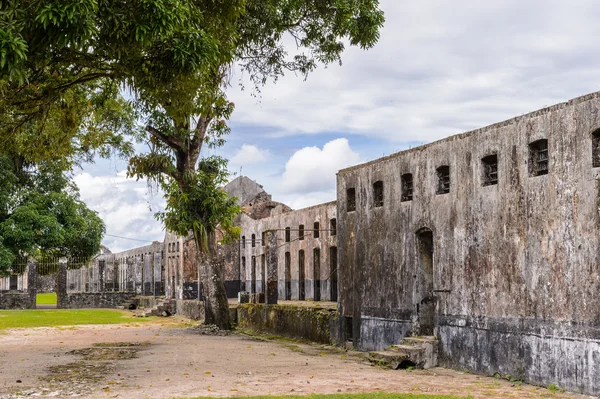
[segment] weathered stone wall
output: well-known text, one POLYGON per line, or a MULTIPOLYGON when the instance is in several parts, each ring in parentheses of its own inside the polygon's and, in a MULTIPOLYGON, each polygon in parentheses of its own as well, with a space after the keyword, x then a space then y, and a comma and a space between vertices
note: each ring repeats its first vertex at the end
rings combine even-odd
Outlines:
POLYGON ((340 263, 340 304, 342 333, 362 349, 374 349, 397 343, 404 333, 436 333, 441 341, 441 364, 490 374, 497 372, 543 385, 553 383, 570 390, 600 394, 600 308, 597 294, 600 290, 600 169, 592 166, 592 134, 600 125, 600 94, 596 93, 501 123, 402 152, 359 166, 340 171, 337 179, 340 263), (532 175, 533 166, 544 156, 532 159, 529 144, 541 139, 548 139, 549 174, 532 175), (498 184, 484 185, 490 170, 481 159, 491 154, 497 154, 498 184), (450 189, 448 194, 437 194, 439 166, 449 166, 450 189), (412 173, 413 199, 403 202, 402 174, 412 173), (383 182, 383 205, 376 206, 375 182, 383 182), (348 190, 355 188, 356 210, 347 210, 348 190))
POLYGON ((163 295, 165 287, 164 280, 165 259, 164 243, 154 242, 153 244, 118 253, 109 253, 97 256, 87 265, 79 269, 68 270, 67 277, 67 291, 72 292, 134 292, 140 295, 163 295))
POLYGON ((337 252, 337 242, 335 232, 330 230, 331 220, 336 218, 336 202, 332 202, 293 211, 279 211, 275 208, 271 217, 255 220, 242 213, 239 217, 238 224, 242 230, 242 239, 238 245, 240 256, 238 262, 244 290, 251 292, 264 292, 264 285, 266 261, 266 246, 262 239, 267 230, 276 230, 279 297, 282 300, 288 299, 299 300, 309 299, 320 300, 337 300, 337 267, 336 256, 330 256, 333 250, 337 252), (319 237, 315 238, 314 229, 315 223, 319 224, 319 237), (300 239, 300 225, 304 225, 304 237, 300 239), (285 233, 289 227, 289 238, 285 233), (252 237, 254 234, 254 246, 252 237))
POLYGON ((176 312, 178 315, 186 317, 193 320, 203 320, 205 315, 204 310, 204 302, 196 300, 185 300, 179 299, 175 302, 177 303, 177 308, 176 312))
POLYGON ((32 302, 32 297, 28 293, 10 292, 0 292, 0 309, 35 309, 35 298, 32 302))
POLYGON ((302 306, 280 305, 242 304, 237 307, 238 319, 238 325, 243 328, 264 332, 326 344, 335 344, 337 341, 338 319, 336 310, 306 307, 302 306))
POLYGON ((38 275, 36 281, 36 286, 37 292, 43 293, 44 292, 54 292, 56 289, 56 274, 44 275, 38 275))
POLYGON ((116 308, 124 303, 132 301, 136 295, 134 292, 103 292, 101 293, 69 293, 62 307, 63 308, 77 309, 78 308, 116 308))

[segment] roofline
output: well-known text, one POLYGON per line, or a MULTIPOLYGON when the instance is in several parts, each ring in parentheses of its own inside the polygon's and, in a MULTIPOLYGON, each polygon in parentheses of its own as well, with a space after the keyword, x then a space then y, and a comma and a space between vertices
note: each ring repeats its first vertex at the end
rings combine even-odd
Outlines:
POLYGON ((404 150, 367 162, 339 170, 338 174, 346 173, 358 169, 369 166, 373 164, 398 157, 412 152, 421 151, 431 146, 444 142, 457 140, 466 138, 470 136, 506 126, 515 124, 525 119, 539 116, 574 105, 600 97, 600 91, 596 91, 585 95, 574 98, 570 100, 515 117, 480 128, 462 133, 457 134, 412 148, 404 150))

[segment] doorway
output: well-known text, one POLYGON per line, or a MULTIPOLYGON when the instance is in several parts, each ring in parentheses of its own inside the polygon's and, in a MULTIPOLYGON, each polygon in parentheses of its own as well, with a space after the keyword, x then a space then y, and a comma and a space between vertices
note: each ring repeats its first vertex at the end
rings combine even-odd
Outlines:
POLYGON ((418 324, 418 328, 417 335, 433 335, 435 326, 435 299, 433 294, 434 262, 434 250, 433 231, 427 228, 423 228, 417 231, 416 235, 417 265, 415 287, 415 307, 418 324))

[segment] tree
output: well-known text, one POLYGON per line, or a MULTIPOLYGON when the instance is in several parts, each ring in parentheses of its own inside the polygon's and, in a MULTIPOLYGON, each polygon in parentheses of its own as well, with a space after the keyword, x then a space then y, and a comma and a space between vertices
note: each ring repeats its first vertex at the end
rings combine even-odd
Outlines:
POLYGON ((46 110, 78 86, 98 81, 124 84, 131 89, 138 118, 145 120, 145 127, 137 136, 148 143, 150 151, 130 158, 129 174, 158 182, 165 190, 168 206, 160 218, 178 232, 192 231, 207 271, 207 320, 213 320, 220 328, 229 328, 229 314, 214 249, 218 230, 228 239, 237 233, 231 222, 236 210, 231 201, 226 201, 216 186, 224 172, 224 161, 219 159, 199 160, 203 146, 220 146, 229 130, 226 122, 234 107, 224 95, 231 67, 236 64, 241 66, 258 89, 270 79, 276 80, 288 71, 306 76, 320 64, 339 62, 346 44, 368 49, 376 43, 384 18, 376 0, 135 0, 127 2, 110 2, 106 0, 60 0, 48 2, 8 0, 0 11, 0 90, 7 94, 0 104, 3 114, 10 115, 0 132, 22 132, 21 127, 34 121, 39 125, 47 119, 46 110))
POLYGON ((0 217, 0 275, 8 272, 16 258, 27 256, 64 257, 71 259, 77 258, 84 263, 99 252, 101 240, 105 229, 102 220, 80 200, 77 187, 59 170, 41 170, 15 171, 14 165, 8 157, 0 155, 0 217))
POLYGON ((130 160, 129 174, 154 179, 164 186, 168 205, 165 213, 161 215, 167 227, 181 234, 192 231, 198 248, 203 255, 201 265, 205 269, 206 321, 217 324, 221 328, 229 328, 229 316, 220 263, 215 250, 217 227, 221 228, 226 238, 236 235, 232 222, 235 210, 231 202, 214 200, 220 198, 215 183, 223 173, 224 162, 212 159, 200 161, 200 168, 196 168, 204 144, 220 146, 229 130, 226 121, 233 110, 233 105, 225 99, 224 88, 231 64, 238 61, 258 88, 270 79, 276 79, 289 70, 306 76, 320 63, 339 62, 344 46, 343 38, 352 44, 367 48, 375 44, 384 18, 375 1, 339 0, 335 1, 305 0, 259 0, 239 3, 244 7, 232 7, 223 19, 220 12, 213 18, 206 18, 206 10, 201 10, 205 18, 203 27, 217 43, 216 58, 208 67, 164 81, 160 74, 156 79, 154 74, 135 79, 135 90, 138 95, 138 107, 147 118, 146 131, 151 149, 149 153, 135 156, 130 160), (292 38, 300 52, 290 58, 284 43, 285 34, 292 38))

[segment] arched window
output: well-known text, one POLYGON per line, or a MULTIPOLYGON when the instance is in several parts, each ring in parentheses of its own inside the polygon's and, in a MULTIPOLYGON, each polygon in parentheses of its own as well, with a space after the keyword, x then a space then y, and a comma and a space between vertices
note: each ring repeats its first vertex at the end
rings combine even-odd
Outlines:
POLYGON ((290 242, 291 238, 291 231, 290 227, 286 227, 285 230, 285 242, 290 242))

